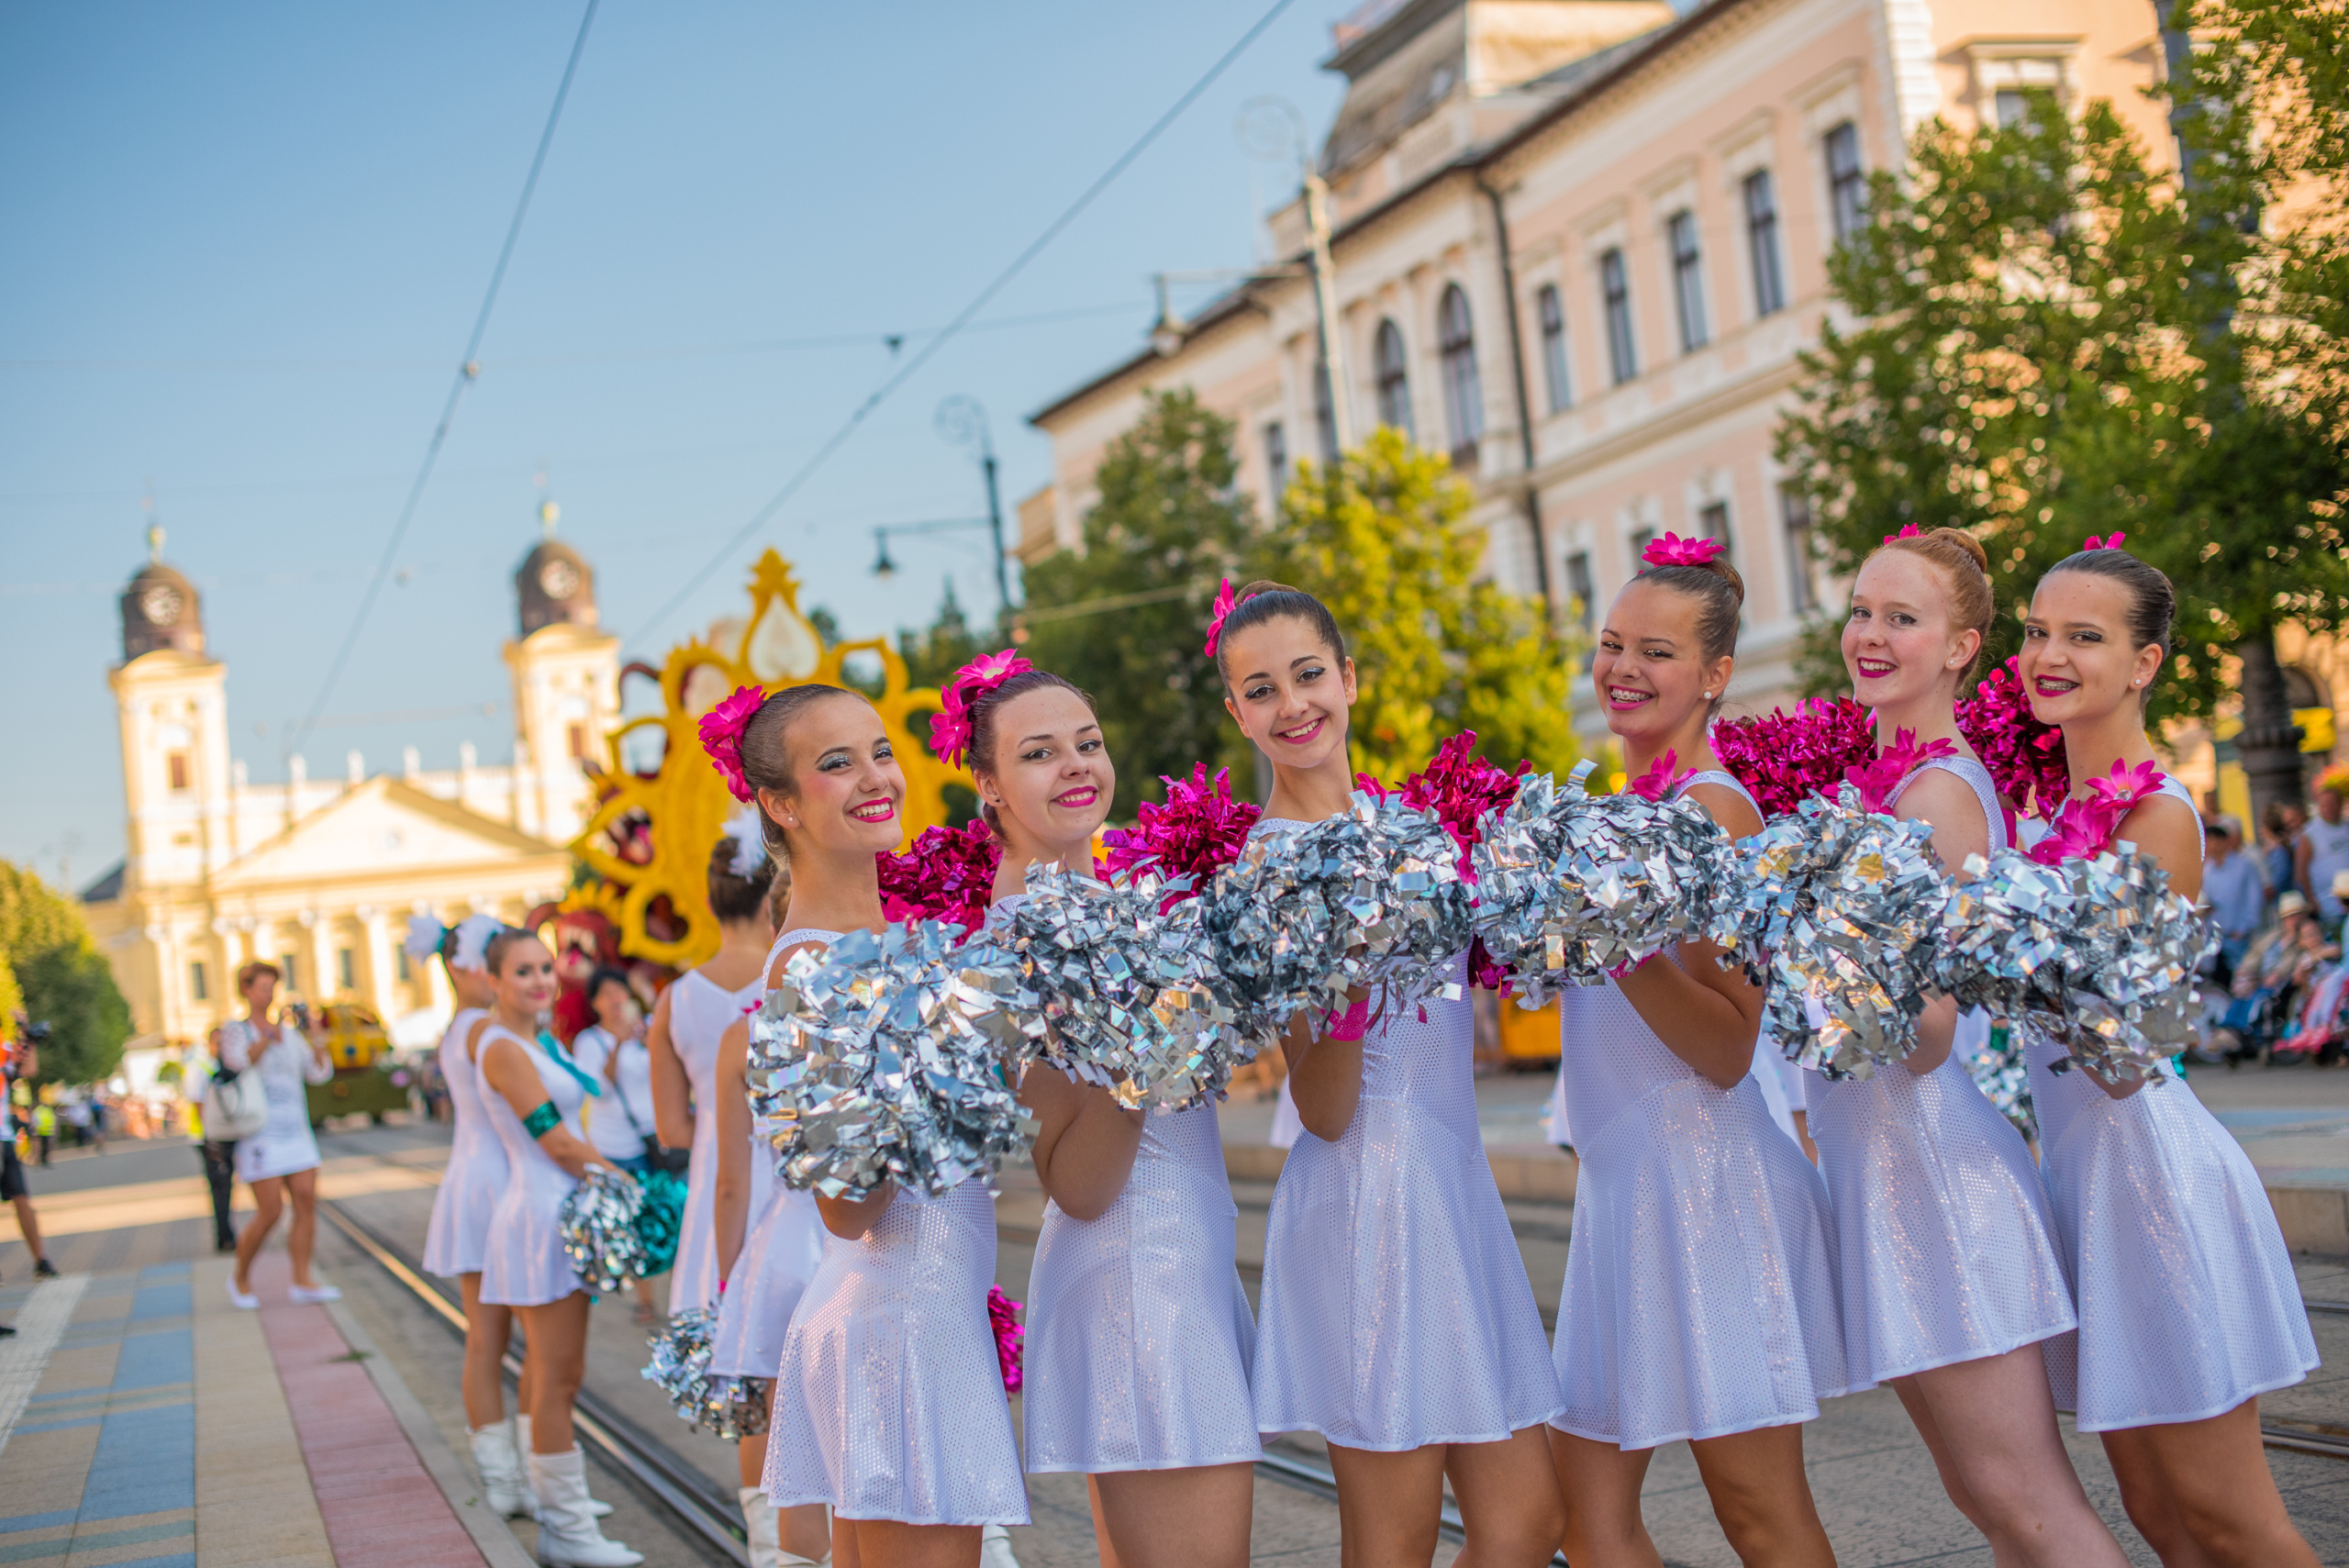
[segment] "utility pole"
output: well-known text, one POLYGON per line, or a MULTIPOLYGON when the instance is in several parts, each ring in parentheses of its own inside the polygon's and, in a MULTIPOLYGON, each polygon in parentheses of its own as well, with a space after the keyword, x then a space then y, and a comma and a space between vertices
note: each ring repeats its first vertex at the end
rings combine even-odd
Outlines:
POLYGON ((936 427, 942 437, 953 444, 978 445, 988 505, 988 522, 992 532, 994 573, 998 592, 998 617, 1008 621, 1014 607, 1008 588, 1007 557, 999 497, 997 461, 992 448, 989 425, 984 406, 974 398, 958 395, 941 402, 936 415, 936 427))
POLYGON ((1309 241, 1308 268, 1315 298, 1319 374, 1329 403, 1331 441, 1341 455, 1352 446, 1351 415, 1343 364, 1334 269, 1330 244, 1329 190, 1315 166, 1302 115, 1291 102, 1277 95, 1263 95, 1243 103, 1237 129, 1242 147, 1253 156, 1266 161, 1294 160, 1301 179, 1309 241))

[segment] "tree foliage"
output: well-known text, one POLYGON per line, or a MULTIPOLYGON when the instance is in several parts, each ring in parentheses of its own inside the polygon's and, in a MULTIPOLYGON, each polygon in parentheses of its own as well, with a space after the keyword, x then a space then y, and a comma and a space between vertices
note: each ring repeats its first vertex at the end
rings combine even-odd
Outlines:
POLYGON ((1202 651, 1209 604, 1219 581, 1237 572, 1252 532, 1249 500, 1238 490, 1232 427, 1186 389, 1148 395, 1142 417, 1110 444, 1095 478, 1099 497, 1084 520, 1082 550, 1062 552, 1027 568, 1025 617, 1031 631, 1021 651, 1039 666, 1061 674, 1093 695, 1119 779, 1113 817, 1130 820, 1139 802, 1161 798, 1160 775, 1187 776, 1194 762, 1228 754, 1228 725, 1214 664, 1202 651))
POLYGON ((26 869, 0 861, 0 970, 12 971, 26 1020, 51 1026, 51 1038, 40 1052, 40 1077, 47 1082, 86 1083, 112 1074, 132 1029, 129 1010, 74 905, 26 869))
POLYGON ((1569 718, 1569 662, 1537 605, 1478 578, 1485 540, 1481 531, 1464 526, 1474 497, 1442 455, 1419 449, 1397 430, 1381 426, 1332 473, 1304 463, 1283 499, 1279 524, 1259 546, 1260 573, 1313 593, 1329 606, 1348 639, 1361 687, 1350 727, 1355 770, 1392 781, 1426 763, 1442 740, 1464 728, 1476 731, 1478 752, 1506 767, 1529 758, 1539 770, 1564 773, 1580 754, 1569 718))
POLYGON ((2337 397, 2297 371, 2286 335, 2238 309, 2244 280, 2261 272, 2260 239, 2210 216, 2220 197, 2182 203, 2175 177, 2154 169, 2109 103, 2089 102, 2075 119, 2043 95, 2019 124, 1964 134, 1936 121, 1917 133, 1907 180, 1875 176, 1867 227, 1830 260, 1831 285, 1843 311, 1830 317, 1778 439, 1779 454, 1809 492, 1831 567, 1846 573, 1882 537, 1908 525, 1965 528, 1985 543, 2004 611, 1991 656, 2013 651, 2019 612, 2043 572, 2089 536, 2125 530, 2131 549, 2167 573, 2179 590, 2179 649, 2156 690, 2157 712, 2206 713, 2223 693, 2221 660, 2232 647, 2289 620, 2328 630, 2349 617, 2340 508, 2349 495, 2349 429, 2337 397))

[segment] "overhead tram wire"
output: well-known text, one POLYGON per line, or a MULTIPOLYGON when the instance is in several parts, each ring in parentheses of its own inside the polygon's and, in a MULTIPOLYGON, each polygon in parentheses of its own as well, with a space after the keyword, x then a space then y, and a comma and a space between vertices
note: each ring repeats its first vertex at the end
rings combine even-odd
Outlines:
POLYGON ((1275 0, 1268 9, 1130 146, 1002 271, 996 275, 949 324, 861 403, 846 419, 766 503, 667 601, 642 623, 627 646, 636 647, 696 592, 751 538, 758 532, 851 437, 869 415, 911 378, 1129 168, 1295 1, 1275 0))
POLYGON ((435 429, 374 573, 370 578, 340 646, 304 720, 287 733, 284 753, 289 758, 323 711, 349 660, 384 581, 392 575, 393 562, 432 473, 463 394, 478 374, 477 356, 601 0, 588 1, 481 306, 435 429))

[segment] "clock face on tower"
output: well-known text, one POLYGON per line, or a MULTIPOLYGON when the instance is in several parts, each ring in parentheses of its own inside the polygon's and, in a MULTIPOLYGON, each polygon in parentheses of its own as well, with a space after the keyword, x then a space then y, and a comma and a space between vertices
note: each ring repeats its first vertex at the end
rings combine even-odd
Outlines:
POLYGON ((551 598, 560 601, 568 600, 577 593, 582 585, 581 574, 571 562, 558 559, 547 562, 540 571, 539 581, 540 588, 551 598))
POLYGON ((167 584, 157 584, 147 589, 139 600, 139 608, 148 622, 158 628, 169 627, 176 620, 182 608, 183 601, 178 592, 167 584))

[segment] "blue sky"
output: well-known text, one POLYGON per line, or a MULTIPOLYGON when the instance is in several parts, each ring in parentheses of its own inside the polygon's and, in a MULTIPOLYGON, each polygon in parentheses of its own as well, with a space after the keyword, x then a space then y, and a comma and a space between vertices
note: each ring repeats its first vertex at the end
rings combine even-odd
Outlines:
MULTIPOLYGON (((313 773, 335 775, 354 746, 380 771, 416 743, 427 767, 451 767, 462 740, 501 762, 511 740, 499 641, 512 633, 511 570, 534 539, 535 477, 543 462, 568 537, 597 565, 605 623, 651 657, 737 601, 742 566, 769 542, 799 563, 809 593, 858 634, 928 621, 946 575, 976 610, 994 602, 982 531, 892 546, 905 570, 887 584, 872 578, 870 524, 981 513, 976 463, 932 426, 942 398, 969 394, 990 410, 1009 506, 1046 477, 1048 449, 1022 416, 1140 343, 1152 314, 1149 273, 1247 265, 1258 243, 1253 217, 1294 183, 1241 150, 1232 127, 1243 100, 1280 93, 1323 128, 1342 83, 1317 69, 1341 4, 1297 0, 1179 123, 1019 279, 881 410, 759 537, 664 625, 646 620, 893 369, 883 335, 941 326, 1263 14, 1272 0, 1194 0, 1181 7, 1030 0, 1018 6, 651 5, 605 0, 453 435, 351 664, 306 751, 313 773)), ((143 558, 141 495, 150 483, 171 559, 202 589, 211 651, 228 662, 233 748, 258 782, 282 778, 284 727, 308 708, 396 516, 477 306, 582 11, 578 4, 191 6, 89 2, 0 9, 0 657, 14 765, 0 772, 0 855, 83 882, 119 855, 123 830, 116 719, 104 672, 119 655, 115 593, 143 558)))

